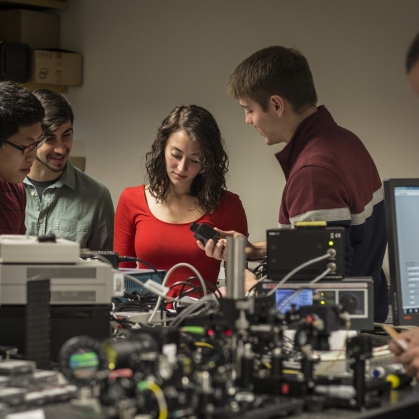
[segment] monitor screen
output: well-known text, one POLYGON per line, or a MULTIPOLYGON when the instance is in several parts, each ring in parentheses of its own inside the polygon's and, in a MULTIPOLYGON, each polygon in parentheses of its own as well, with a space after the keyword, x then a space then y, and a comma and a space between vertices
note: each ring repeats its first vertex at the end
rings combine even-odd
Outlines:
POLYGON ((391 293, 393 316, 393 324, 398 325, 419 325, 419 206, 419 179, 390 179, 384 181, 385 193, 386 217, 391 293))
POLYGON ((292 289, 279 289, 275 291, 275 296, 276 310, 282 314, 284 314, 288 311, 294 306, 297 311, 300 307, 314 304, 313 303, 313 289, 298 289, 300 290, 292 289))

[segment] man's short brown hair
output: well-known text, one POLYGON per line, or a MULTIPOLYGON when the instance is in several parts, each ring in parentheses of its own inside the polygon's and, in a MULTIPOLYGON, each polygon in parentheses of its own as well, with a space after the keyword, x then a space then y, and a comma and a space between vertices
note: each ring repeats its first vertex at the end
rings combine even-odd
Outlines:
POLYGON ((73 126, 74 117, 71 105, 67 98, 63 94, 46 89, 39 89, 34 92, 34 94, 41 103, 45 110, 45 116, 42 122, 42 127, 44 135, 50 135, 65 123, 70 122, 73 126))
POLYGON ((272 46, 258 51, 246 59, 238 66, 230 77, 228 92, 236 99, 247 97, 257 102, 261 107, 263 111, 267 110, 269 98, 273 95, 277 95, 282 97, 290 103, 294 112, 299 113, 311 106, 315 106, 317 102, 317 96, 311 71, 307 60, 300 52, 293 48, 288 48, 280 46, 272 46))

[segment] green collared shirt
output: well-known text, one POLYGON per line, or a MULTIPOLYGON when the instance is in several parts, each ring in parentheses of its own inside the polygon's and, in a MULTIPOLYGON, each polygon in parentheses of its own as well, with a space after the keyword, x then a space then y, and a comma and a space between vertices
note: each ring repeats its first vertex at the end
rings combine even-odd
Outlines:
POLYGON ((68 161, 62 176, 54 183, 45 189, 40 200, 34 185, 26 178, 24 182, 27 197, 25 222, 28 235, 44 235, 53 233, 65 239, 78 242, 82 248, 88 248, 93 251, 100 250, 113 250, 114 208, 109 190, 103 185, 76 168, 68 161))

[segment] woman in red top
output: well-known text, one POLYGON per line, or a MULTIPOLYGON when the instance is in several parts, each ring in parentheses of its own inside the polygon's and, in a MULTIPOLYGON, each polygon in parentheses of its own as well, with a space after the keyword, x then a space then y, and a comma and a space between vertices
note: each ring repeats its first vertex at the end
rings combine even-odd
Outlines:
MULTIPOLYGON (((228 157, 224 149, 224 143, 218 126, 212 114, 205 109, 195 105, 179 105, 163 121, 149 153, 145 156, 148 184, 125 189, 121 195, 116 211, 115 219, 114 250, 122 256, 134 256, 160 269, 168 271, 174 265, 180 263, 188 263, 197 269, 204 279, 215 286, 220 268, 220 261, 206 256, 198 246, 190 228, 193 222, 204 223, 222 230, 234 230, 248 236, 247 218, 242 203, 237 195, 227 191, 225 176, 228 170, 228 157)), ((170 286, 179 281, 184 281, 196 275, 188 267, 181 267, 171 274, 166 286, 170 286)), ((179 295, 182 286, 174 286, 168 295, 179 295)), ((125 267, 134 267, 134 264, 125 264, 125 267)), ((149 268, 140 263, 139 268, 149 268)), ((199 286, 199 282, 194 280, 193 284, 199 286)))

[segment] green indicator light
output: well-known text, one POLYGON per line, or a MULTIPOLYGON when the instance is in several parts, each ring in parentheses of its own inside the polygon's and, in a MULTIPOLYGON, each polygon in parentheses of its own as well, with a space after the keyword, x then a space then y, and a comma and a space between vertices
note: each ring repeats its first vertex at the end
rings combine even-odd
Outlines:
POLYGON ((329 241, 328 245, 329 243, 329 246, 333 246, 334 244, 334 242, 333 241, 329 241))

